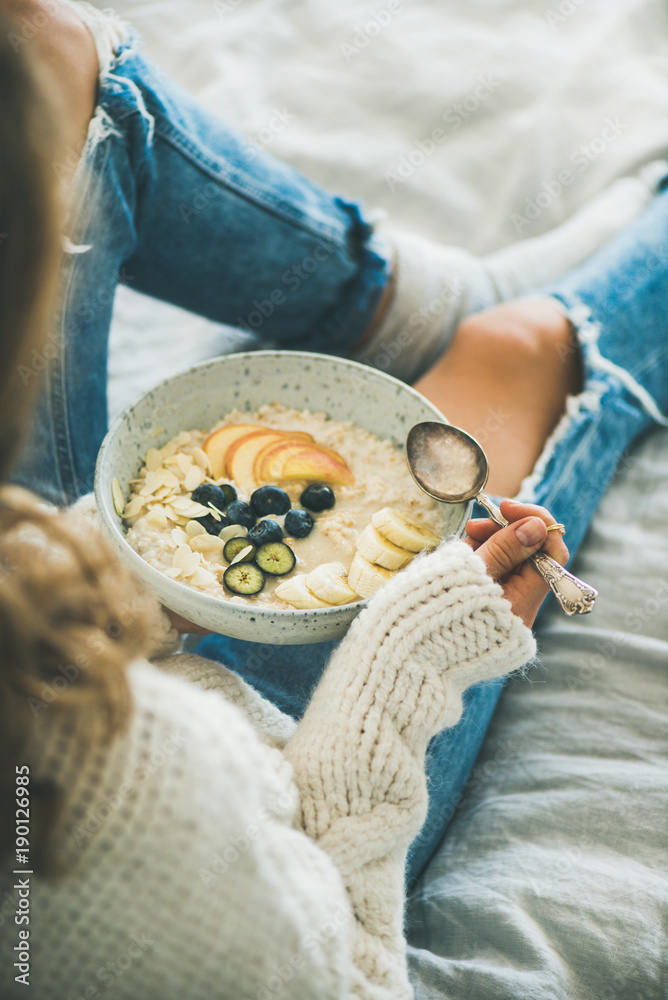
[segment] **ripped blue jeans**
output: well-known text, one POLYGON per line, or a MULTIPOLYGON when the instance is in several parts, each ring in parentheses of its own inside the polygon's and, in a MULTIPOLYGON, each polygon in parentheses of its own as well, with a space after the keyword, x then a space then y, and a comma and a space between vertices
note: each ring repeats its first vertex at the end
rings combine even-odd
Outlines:
MULTIPOLYGON (((107 343, 114 293, 119 281, 218 321, 256 331, 281 346, 346 354, 369 326, 391 272, 391 251, 380 242, 357 206, 324 191, 287 166, 252 148, 142 57, 131 34, 123 33, 113 58, 101 73, 97 109, 73 183, 76 194, 53 333, 44 354, 52 362, 29 441, 12 478, 60 504, 91 490, 96 453, 106 431, 107 343)), ((567 526, 569 550, 574 554, 622 455, 637 436, 659 421, 668 406, 668 325, 664 316, 668 294, 668 194, 662 194, 630 230, 546 292, 564 305, 580 335, 586 383, 547 445, 532 477, 524 483, 521 498, 546 505, 567 526)), ((427 761, 430 797, 428 818, 409 855, 408 880, 416 879, 437 846, 460 799, 503 685, 492 681, 468 690, 461 723, 432 740, 427 761)), ((196 650, 233 668, 283 710, 299 718, 322 673, 332 646, 269 647, 213 636, 201 641, 196 650)))
MULTIPOLYGON (((584 382, 582 393, 568 401, 567 412, 549 439, 531 476, 523 484, 518 496, 525 501, 544 505, 567 529, 566 539, 573 558, 622 457, 640 435, 657 425, 667 426, 668 396, 668 192, 666 188, 628 231, 615 239, 583 265, 543 292, 567 313, 580 344, 584 382)), ((452 816, 468 795, 467 782, 504 684, 503 680, 478 684, 465 692, 463 716, 457 726, 434 737, 427 753, 429 807, 425 824, 409 851, 406 876, 409 889, 422 872, 441 840, 452 816)), ((226 663, 294 718, 300 717, 320 677, 334 644, 293 648, 268 646, 213 636, 202 640, 196 648, 201 654, 226 663)))
MULTIPOLYGON (((60 505, 92 490, 95 458, 107 429, 107 350, 113 302, 117 283, 258 336, 275 346, 347 355, 371 325, 392 270, 393 251, 364 218, 359 206, 330 193, 257 148, 210 113, 140 53, 134 33, 119 23, 114 57, 97 38, 101 67, 96 110, 80 162, 72 150, 53 167, 58 175, 72 175, 73 202, 56 314, 44 357, 51 362, 30 435, 11 478, 60 505)), ((39 377, 46 361, 41 357, 22 374, 26 384, 39 377)))

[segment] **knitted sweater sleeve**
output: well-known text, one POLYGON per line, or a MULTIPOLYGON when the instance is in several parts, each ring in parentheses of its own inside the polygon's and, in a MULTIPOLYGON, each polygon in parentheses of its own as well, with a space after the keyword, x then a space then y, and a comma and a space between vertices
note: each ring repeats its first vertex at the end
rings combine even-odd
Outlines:
POLYGON ((302 720, 284 752, 292 765, 300 797, 299 826, 334 860, 343 877, 355 918, 353 937, 354 996, 378 1000, 399 1000, 413 996, 407 977, 402 920, 403 886, 406 849, 425 820, 427 801, 424 761, 428 740, 440 730, 457 722, 462 712, 462 692, 473 683, 515 670, 533 656, 536 647, 530 630, 514 614, 499 585, 488 576, 483 561, 464 543, 454 539, 427 557, 421 558, 387 584, 358 618, 334 654, 302 720))

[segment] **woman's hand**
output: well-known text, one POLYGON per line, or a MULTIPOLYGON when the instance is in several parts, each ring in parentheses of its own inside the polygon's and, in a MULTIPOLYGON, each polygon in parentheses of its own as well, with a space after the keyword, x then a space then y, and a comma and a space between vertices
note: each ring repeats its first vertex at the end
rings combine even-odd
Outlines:
POLYGON ((171 610, 163 606, 164 610, 170 619, 173 625, 180 634, 190 634, 194 633, 204 635, 214 634, 212 631, 195 624, 180 616, 171 610))
POLYGON ((541 547, 561 565, 565 565, 569 556, 568 550, 559 531, 547 531, 547 526, 557 522, 545 508, 504 499, 499 506, 510 524, 502 528, 489 519, 470 519, 466 526, 469 544, 485 562, 489 574, 500 583, 516 615, 521 618, 528 627, 532 626, 538 611, 549 590, 548 585, 534 568, 525 560, 541 547))

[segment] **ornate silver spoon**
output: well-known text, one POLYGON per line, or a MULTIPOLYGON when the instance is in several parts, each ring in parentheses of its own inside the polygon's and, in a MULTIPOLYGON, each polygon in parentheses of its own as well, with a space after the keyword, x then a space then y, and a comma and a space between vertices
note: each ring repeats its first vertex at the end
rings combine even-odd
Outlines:
MULTIPOLYGON (((483 491, 488 479, 489 465, 484 450, 474 438, 463 430, 448 424, 426 421, 412 427, 407 437, 406 454, 409 469, 417 485, 432 498, 447 503, 463 502, 474 499, 487 510, 490 516, 497 524, 504 526, 508 523, 497 506, 483 491)), ((569 572, 543 551, 539 550, 528 559, 549 585, 564 612, 569 615, 589 613, 599 592, 569 572)))

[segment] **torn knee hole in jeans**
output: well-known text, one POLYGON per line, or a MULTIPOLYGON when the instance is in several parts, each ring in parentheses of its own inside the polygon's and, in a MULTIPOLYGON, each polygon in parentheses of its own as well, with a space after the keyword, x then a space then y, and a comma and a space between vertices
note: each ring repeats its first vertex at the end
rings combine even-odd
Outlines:
MULTIPOLYGON (((124 90, 131 93, 133 102, 144 122, 146 130, 146 143, 149 147, 153 137, 154 119, 147 109, 141 92, 135 82, 128 77, 115 73, 118 69, 135 51, 137 42, 131 28, 111 12, 103 12, 85 3, 77 3, 75 8, 93 37, 99 61, 98 88, 98 101, 88 127, 85 142, 79 151, 68 150, 65 165, 53 164, 57 173, 75 191, 86 165, 99 145, 113 135, 122 139, 123 134, 104 104, 105 91, 124 90)), ((75 242, 66 233, 62 238, 63 251, 69 255, 81 254, 91 249, 90 245, 75 242)))

